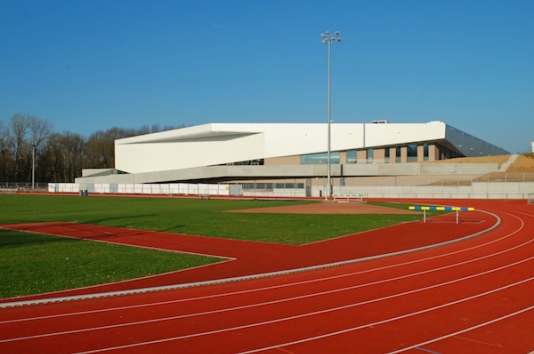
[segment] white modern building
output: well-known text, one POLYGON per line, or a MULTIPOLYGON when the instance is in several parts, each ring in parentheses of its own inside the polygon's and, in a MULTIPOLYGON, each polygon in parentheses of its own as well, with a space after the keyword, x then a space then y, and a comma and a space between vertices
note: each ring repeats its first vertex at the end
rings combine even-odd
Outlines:
MULTIPOLYGON (((82 177, 76 179, 76 183, 174 183, 178 182, 195 183, 287 183, 297 186, 325 185, 324 178, 327 173, 327 124, 239 124, 215 123, 115 140, 115 170, 84 170, 82 177)), ((509 152, 441 122, 410 124, 392 124, 386 121, 377 121, 371 123, 331 124, 331 161, 332 185, 343 186, 347 178, 357 178, 363 176, 396 176, 426 173, 442 173, 443 168, 431 162, 452 158, 497 155, 508 155, 509 152)), ((462 171, 466 173, 485 173, 481 164, 476 171, 462 171)), ((476 168, 466 165, 462 168, 476 168)))

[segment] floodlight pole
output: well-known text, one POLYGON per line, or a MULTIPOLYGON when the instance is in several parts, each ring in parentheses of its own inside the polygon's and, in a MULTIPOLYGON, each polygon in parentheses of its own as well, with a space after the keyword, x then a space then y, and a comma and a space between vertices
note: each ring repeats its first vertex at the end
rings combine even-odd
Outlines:
POLYGON ((36 190, 35 189, 35 153, 35 144, 33 144, 31 145, 32 151, 32 191, 36 190))
POLYGON ((327 44, 328 50, 328 110, 327 125, 328 129, 327 136, 327 189, 325 199, 326 200, 332 195, 331 184, 331 59, 331 55, 330 44, 333 42, 340 42, 342 38, 336 37, 341 33, 338 31, 332 36, 328 30, 325 34, 321 34, 323 44, 327 44))

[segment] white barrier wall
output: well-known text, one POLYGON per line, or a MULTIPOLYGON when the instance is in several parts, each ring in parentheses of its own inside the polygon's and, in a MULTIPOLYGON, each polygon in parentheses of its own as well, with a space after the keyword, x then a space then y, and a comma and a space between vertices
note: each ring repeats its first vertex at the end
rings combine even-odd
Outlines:
POLYGON ((48 191, 54 193, 54 192, 63 193, 78 193, 80 189, 79 187, 80 185, 76 183, 49 183, 48 186, 48 191))
POLYGON ((86 190, 91 193, 108 194, 141 194, 174 195, 178 194, 187 195, 198 195, 203 194, 227 196, 231 194, 229 185, 223 184, 186 184, 182 183, 170 184, 96 184, 60 183, 48 183, 48 191, 52 193, 79 193, 80 190, 86 190))

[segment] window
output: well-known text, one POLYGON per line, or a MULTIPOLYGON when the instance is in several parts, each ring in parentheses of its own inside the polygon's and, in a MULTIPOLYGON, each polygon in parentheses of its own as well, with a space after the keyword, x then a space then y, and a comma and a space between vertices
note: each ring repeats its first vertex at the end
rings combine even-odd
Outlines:
POLYGON ((409 144, 407 147, 407 161, 410 162, 417 162, 417 144, 409 144))
POLYGON ((357 162, 357 150, 350 150, 346 152, 346 164, 356 164, 357 162))
POLYGON ((369 148, 367 151, 367 163, 372 163, 374 158, 374 150, 373 148, 369 148))
MULTIPOLYGON (((314 164, 327 164, 328 160, 327 153, 317 153, 319 154, 315 154, 301 155, 301 165, 314 164)), ((330 157, 330 163, 333 164, 339 164, 340 162, 340 153, 338 152, 331 152, 330 157)))

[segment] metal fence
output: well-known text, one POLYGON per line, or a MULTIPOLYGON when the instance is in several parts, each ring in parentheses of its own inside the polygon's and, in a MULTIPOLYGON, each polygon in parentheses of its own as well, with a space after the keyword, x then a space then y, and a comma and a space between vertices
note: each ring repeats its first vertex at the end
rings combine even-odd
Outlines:
MULTIPOLYGON (((495 172, 482 175, 465 174, 461 175, 456 174, 444 175, 423 175, 401 176, 383 176, 341 177, 333 176, 332 180, 334 185, 343 186, 429 186, 470 186, 474 183, 491 183, 495 182, 502 183, 523 183, 534 182, 534 173, 503 173, 495 172)), ((324 184, 321 178, 315 185, 324 184)))
POLYGON ((32 182, 0 182, 0 193, 5 193, 28 192, 44 192, 48 191, 48 183, 36 183, 32 186, 32 182))

